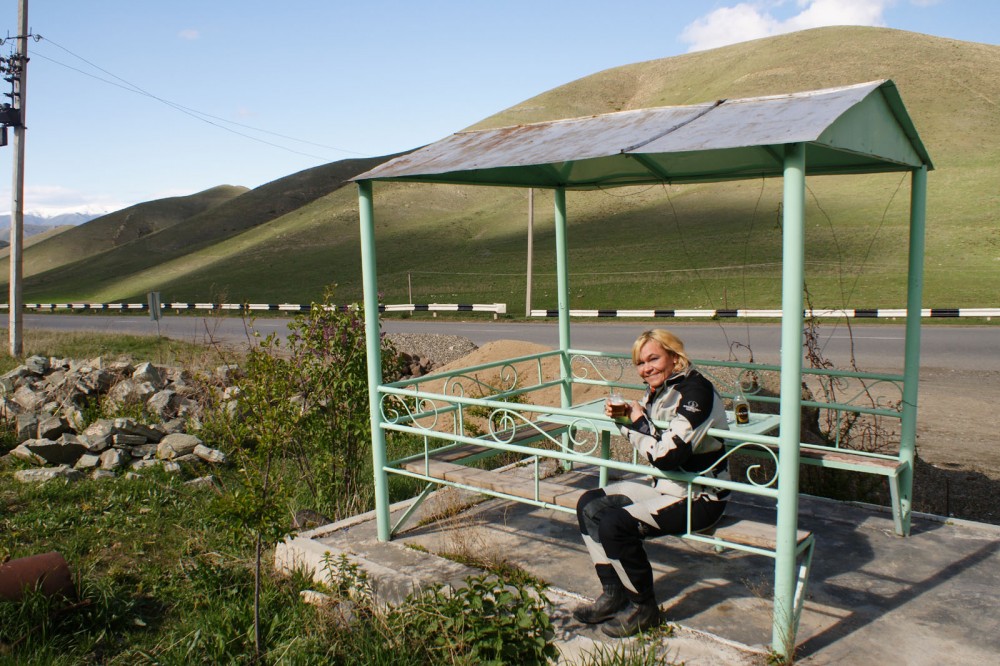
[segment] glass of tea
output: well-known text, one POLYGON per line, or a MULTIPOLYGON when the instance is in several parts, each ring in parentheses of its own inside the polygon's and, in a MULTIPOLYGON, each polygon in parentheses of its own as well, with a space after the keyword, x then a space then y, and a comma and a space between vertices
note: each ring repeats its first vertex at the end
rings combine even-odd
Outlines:
POLYGON ((607 401, 611 409, 611 415, 614 419, 627 417, 630 411, 628 403, 622 394, 616 389, 612 389, 607 401))

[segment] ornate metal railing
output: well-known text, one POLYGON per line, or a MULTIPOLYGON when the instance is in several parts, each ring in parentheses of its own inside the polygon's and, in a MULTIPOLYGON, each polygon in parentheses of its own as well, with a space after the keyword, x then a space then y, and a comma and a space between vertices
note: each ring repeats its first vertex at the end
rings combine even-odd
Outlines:
MULTIPOLYGON (((698 484, 720 487, 734 487, 747 493, 771 495, 777 482, 777 465, 753 464, 745 469, 745 481, 721 481, 712 477, 709 470, 699 475, 658 471, 636 461, 604 460, 597 453, 603 421, 611 421, 602 415, 582 417, 560 406, 558 397, 540 401, 538 393, 553 387, 584 385, 642 390, 644 386, 626 375, 632 360, 625 354, 572 350, 567 353, 572 375, 565 380, 560 376, 561 352, 555 351, 529 355, 388 384, 380 387, 383 430, 409 433, 423 439, 423 451, 388 463, 386 470, 398 474, 402 463, 416 459, 429 460, 434 453, 467 443, 531 457, 556 459, 568 463, 587 463, 621 471, 685 480, 697 479, 698 484), (565 434, 552 435, 538 424, 538 417, 543 414, 567 417, 565 434), (516 443, 513 435, 526 429, 535 431, 529 445, 516 443)), ((900 418, 900 401, 885 397, 886 393, 901 395, 901 376, 819 369, 803 369, 804 381, 828 387, 820 392, 834 401, 803 400, 802 407, 825 410, 834 415, 829 448, 841 447, 845 419, 872 418, 900 418)), ((759 406, 780 403, 780 398, 764 388, 778 385, 779 366, 700 360, 694 364, 720 388, 721 395, 731 399, 739 385, 748 399, 759 406)), ((773 449, 779 441, 772 435, 736 435, 728 430, 709 430, 711 435, 737 441, 717 465, 728 464, 730 457, 752 448, 755 455, 778 461, 773 449)))

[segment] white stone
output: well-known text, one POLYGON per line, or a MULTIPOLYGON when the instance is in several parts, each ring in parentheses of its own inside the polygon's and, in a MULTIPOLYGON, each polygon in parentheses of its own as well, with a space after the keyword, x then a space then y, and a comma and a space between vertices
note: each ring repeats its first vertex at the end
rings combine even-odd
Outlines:
POLYGON ((85 446, 78 442, 58 442, 47 439, 34 439, 25 441, 22 445, 41 458, 47 463, 72 465, 87 451, 85 446))
POLYGON ((100 463, 100 456, 92 453, 88 453, 81 456, 77 461, 74 467, 77 469, 89 469, 98 467, 100 463))
POLYGON ((100 455, 100 465, 102 469, 111 470, 124 466, 126 458, 122 451, 113 448, 105 451, 100 455))
POLYGON ((164 386, 164 381, 159 370, 151 363, 145 362, 137 365, 132 375, 132 379, 137 382, 142 383, 148 383, 158 388, 164 386))
POLYGON ((9 452, 10 454, 16 458, 34 464, 45 464, 46 462, 43 458, 32 451, 22 443, 9 452))
POLYGON ((218 450, 199 444, 193 451, 194 454, 203 460, 213 463, 222 464, 226 463, 227 459, 224 453, 218 450))
POLYGON ((65 465, 54 467, 39 468, 17 471, 14 475, 16 480, 27 483, 36 482, 44 482, 55 479, 61 478, 71 481, 76 481, 82 478, 83 474, 79 471, 71 468, 65 465))
POLYGON ((178 457, 194 453, 195 449, 204 443, 197 437, 192 435, 181 433, 173 433, 165 436, 159 443, 156 450, 156 457, 163 459, 174 459, 178 457))
POLYGON ((315 606, 327 606, 335 602, 335 598, 331 595, 314 590, 302 590, 300 593, 300 599, 305 603, 315 606))
POLYGON ((215 477, 212 475, 206 475, 208 476, 199 477, 186 482, 184 485, 193 487, 210 486, 215 487, 215 477))

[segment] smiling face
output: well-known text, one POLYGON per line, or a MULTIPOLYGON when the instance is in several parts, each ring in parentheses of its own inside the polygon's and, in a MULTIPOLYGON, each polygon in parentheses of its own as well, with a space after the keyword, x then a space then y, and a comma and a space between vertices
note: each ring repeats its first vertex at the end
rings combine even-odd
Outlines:
POLYGON ((640 349, 637 361, 637 371, 644 382, 653 390, 659 389, 674 372, 677 358, 675 354, 666 350, 660 343, 654 340, 647 340, 640 349))

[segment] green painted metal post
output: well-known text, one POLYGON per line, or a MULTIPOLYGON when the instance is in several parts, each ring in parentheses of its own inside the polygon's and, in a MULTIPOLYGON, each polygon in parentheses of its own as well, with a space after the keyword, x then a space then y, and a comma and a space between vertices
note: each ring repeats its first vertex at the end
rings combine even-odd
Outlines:
POLYGON ((557 188, 554 193, 555 215, 555 229, 557 276, 558 308, 559 342, 562 355, 561 378, 564 382, 562 390, 562 407, 566 408, 572 405, 571 385, 567 381, 571 375, 569 358, 567 353, 570 348, 569 287, 568 276, 566 198, 565 189, 557 188))
POLYGON ((794 605, 796 581, 796 538, 798 526, 799 462, 803 320, 805 187, 805 145, 790 144, 785 147, 783 193, 783 256, 780 393, 780 426, 778 484, 777 541, 775 568, 772 649, 783 657, 794 653, 795 639, 794 605))
POLYGON ((376 253, 372 185, 370 181, 358 181, 361 251, 366 341, 370 419, 375 491, 375 505, 378 539, 382 541, 390 541, 391 529, 389 514, 388 479, 385 471, 386 457, 385 434, 381 427, 380 395, 378 389, 382 381, 381 342, 377 280, 376 253))
MULTIPOLYGON (((569 297, 567 237, 566 192, 562 187, 554 190, 554 209, 557 275, 559 342, 561 354, 560 377, 562 381, 561 394, 561 406, 566 409, 572 405, 571 367, 568 352, 571 346, 570 338, 569 297)), ((562 434, 564 449, 568 444, 568 434, 562 434)), ((573 464, 564 461, 563 467, 568 470, 573 464)))
POLYGON ((910 520, 917 417, 920 356, 921 319, 925 241, 927 178, 927 168, 924 166, 913 171, 911 178, 910 225, 908 272, 907 313, 904 364, 903 411, 901 421, 900 460, 909 463, 899 480, 900 501, 903 537, 910 533, 910 520))

